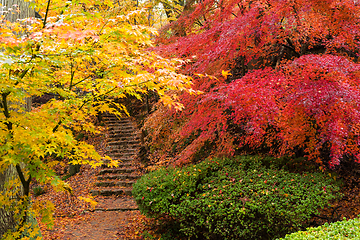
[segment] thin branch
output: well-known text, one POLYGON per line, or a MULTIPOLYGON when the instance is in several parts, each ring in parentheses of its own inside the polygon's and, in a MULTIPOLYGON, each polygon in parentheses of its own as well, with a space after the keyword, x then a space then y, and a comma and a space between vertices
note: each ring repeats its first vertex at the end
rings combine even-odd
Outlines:
POLYGON ((28 68, 24 70, 19 77, 21 79, 23 79, 25 76, 29 71, 30 70, 33 68, 28 68))
MULTIPOLYGON (((5 116, 6 119, 9 119, 10 118, 10 114, 8 106, 7 97, 10 93, 11 92, 5 92, 7 93, 2 93, 2 102, 3 112, 5 116)), ((12 122, 9 121, 5 123, 7 127, 8 131, 10 131, 11 133, 11 131, 13 127, 13 126, 12 122)))
POLYGON ((22 184, 24 188, 24 195, 28 196, 29 194, 29 187, 31 180, 31 176, 29 176, 28 180, 25 180, 25 177, 19 164, 17 164, 16 167, 16 169, 22 184))
POLYGON ((53 129, 52 132, 55 133, 61 125, 62 124, 62 120, 60 119, 57 124, 53 129))
POLYGON ((49 8, 51 0, 48 0, 47 7, 44 19, 43 24, 43 28, 47 27, 46 26, 46 23, 49 10, 49 8))
MULTIPOLYGON (((293 50, 293 52, 298 56, 296 57, 300 57, 300 54, 296 51, 294 46, 292 42, 289 38, 286 38, 286 42, 290 45, 291 48, 289 48, 293 50)), ((285 46, 286 48, 286 45, 285 46)))
POLYGON ((70 64, 71 68, 71 73, 70 84, 69 89, 71 92, 72 86, 73 88, 73 83, 75 72, 73 69, 73 63, 70 64))
MULTIPOLYGON (((105 95, 109 94, 110 93, 116 89, 118 87, 113 87, 112 89, 104 93, 93 98, 94 99, 98 99, 105 95)), ((88 99, 90 100, 85 100, 81 106, 79 107, 79 111, 80 110, 84 107, 86 103, 90 102, 92 99, 88 99)))
POLYGON ((196 23, 200 26, 202 27, 203 25, 199 19, 195 21, 197 22, 196 23))
POLYGON ((91 75, 89 75, 89 76, 83 79, 72 85, 74 87, 82 82, 83 82, 91 77, 91 75))

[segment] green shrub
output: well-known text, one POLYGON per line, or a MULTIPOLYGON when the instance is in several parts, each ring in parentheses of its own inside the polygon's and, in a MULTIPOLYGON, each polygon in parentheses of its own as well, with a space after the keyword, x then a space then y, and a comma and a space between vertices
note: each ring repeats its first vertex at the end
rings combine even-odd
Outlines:
POLYGON ((331 200, 336 198, 339 187, 332 179, 320 173, 306 173, 300 174, 290 173, 279 168, 264 167, 261 157, 245 156, 235 159, 217 159, 207 160, 201 163, 182 168, 163 168, 145 175, 136 182, 132 191, 142 213, 154 218, 165 218, 179 228, 178 234, 198 239, 204 238, 209 239, 270 239, 283 236, 287 233, 296 231, 305 226, 312 214, 318 214, 318 208, 322 208, 331 200))
POLYGON ((313 228, 309 228, 305 231, 301 231, 287 235, 281 240, 288 240, 286 239, 297 240, 322 239, 334 239, 338 240, 351 239, 360 239, 360 220, 358 217, 357 219, 347 220, 345 219, 341 221, 329 224, 327 223, 319 227, 313 228))

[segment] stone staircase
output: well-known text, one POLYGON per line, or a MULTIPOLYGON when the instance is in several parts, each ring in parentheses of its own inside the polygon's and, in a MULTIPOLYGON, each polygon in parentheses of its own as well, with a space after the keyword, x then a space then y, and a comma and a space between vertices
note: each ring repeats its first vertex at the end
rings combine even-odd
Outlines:
POLYGON ((95 187, 89 192, 93 195, 98 196, 131 196, 132 186, 140 176, 140 174, 134 164, 134 160, 138 154, 140 147, 140 135, 135 125, 130 118, 123 118, 119 119, 113 115, 103 115, 108 131, 107 140, 106 155, 110 156, 111 158, 120 162, 118 167, 114 168, 111 168, 105 165, 98 171, 97 179, 95 183, 95 187))

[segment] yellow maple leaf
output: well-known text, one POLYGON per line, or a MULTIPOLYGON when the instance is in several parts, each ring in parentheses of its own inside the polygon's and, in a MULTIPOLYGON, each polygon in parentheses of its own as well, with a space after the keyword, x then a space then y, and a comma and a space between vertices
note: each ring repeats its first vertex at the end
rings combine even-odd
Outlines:
POLYGON ((79 199, 84 201, 90 204, 91 208, 94 209, 95 209, 95 208, 98 203, 94 200, 93 199, 92 197, 78 197, 79 199))
POLYGON ((196 73, 193 75, 195 75, 201 78, 205 76, 206 75, 196 73))
POLYGON ((222 77, 223 75, 226 79, 228 75, 232 75, 233 74, 229 73, 229 71, 226 71, 222 70, 222 77))

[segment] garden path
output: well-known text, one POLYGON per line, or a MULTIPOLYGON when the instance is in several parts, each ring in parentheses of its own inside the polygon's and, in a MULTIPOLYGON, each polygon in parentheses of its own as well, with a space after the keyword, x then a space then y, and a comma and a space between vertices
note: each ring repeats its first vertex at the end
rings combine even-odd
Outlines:
MULTIPOLYGON (((129 231, 126 231, 129 221, 137 218, 140 214, 137 206, 134 200, 131 196, 132 185, 140 176, 140 168, 135 164, 140 146, 140 138, 135 123, 129 118, 118 118, 113 115, 105 115, 104 118, 106 129, 105 136, 101 143, 97 140, 97 149, 102 143, 103 153, 120 162, 118 167, 109 167, 105 164, 100 168, 95 170, 91 169, 83 169, 82 172, 69 179, 73 188, 79 187, 83 183, 85 188, 94 196, 93 200, 97 202, 97 206, 91 207, 89 203, 80 214, 74 210, 77 218, 62 219, 61 224, 57 224, 53 230, 44 230, 44 239, 83 240, 104 240, 127 239, 136 239, 136 236, 129 236, 129 231)), ((58 203, 58 207, 62 207, 61 201, 64 201, 64 206, 68 204, 66 197, 58 203)), ((76 205, 77 201, 70 199, 74 197, 69 197, 69 201, 76 205)), ((74 189, 74 193, 79 192, 74 189)))

